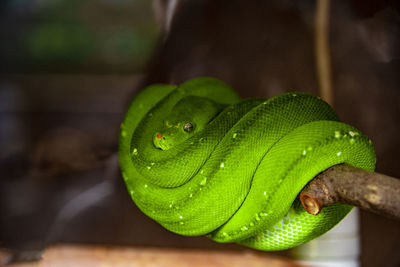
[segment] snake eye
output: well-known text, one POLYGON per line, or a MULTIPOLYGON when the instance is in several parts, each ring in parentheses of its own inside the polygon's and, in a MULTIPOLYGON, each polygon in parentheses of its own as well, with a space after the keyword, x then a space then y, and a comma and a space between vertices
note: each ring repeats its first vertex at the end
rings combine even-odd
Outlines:
POLYGON ((193 131, 194 127, 193 124, 188 122, 189 123, 185 123, 183 129, 185 130, 183 131, 189 132, 193 131))

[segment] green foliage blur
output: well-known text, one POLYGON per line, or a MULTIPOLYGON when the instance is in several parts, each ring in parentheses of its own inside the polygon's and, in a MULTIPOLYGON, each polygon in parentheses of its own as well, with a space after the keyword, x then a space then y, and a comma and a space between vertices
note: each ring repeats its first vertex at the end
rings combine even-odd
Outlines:
POLYGON ((151 1, 147 0, 3 0, 0 4, 0 72, 5 73, 141 73, 153 50, 159 34, 151 8, 151 1))

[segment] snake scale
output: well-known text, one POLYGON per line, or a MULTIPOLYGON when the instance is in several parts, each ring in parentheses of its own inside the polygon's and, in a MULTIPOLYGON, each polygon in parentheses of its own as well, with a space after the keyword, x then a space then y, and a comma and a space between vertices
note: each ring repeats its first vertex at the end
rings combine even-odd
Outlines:
POLYGON ((205 235, 218 242, 234 242, 260 250, 281 250, 291 248, 319 236, 335 226, 353 207, 342 204, 335 204, 324 208, 318 216, 309 215, 301 205, 297 196, 304 186, 317 174, 334 165, 343 163, 367 170, 373 170, 375 165, 375 151, 369 138, 353 127, 338 121, 338 117, 329 105, 317 97, 299 92, 282 94, 269 99, 241 99, 228 85, 214 78, 203 77, 190 80, 178 86, 161 84, 151 85, 140 92, 133 100, 121 125, 119 149, 119 157, 122 174, 131 197, 141 211, 172 232, 190 236, 205 235))

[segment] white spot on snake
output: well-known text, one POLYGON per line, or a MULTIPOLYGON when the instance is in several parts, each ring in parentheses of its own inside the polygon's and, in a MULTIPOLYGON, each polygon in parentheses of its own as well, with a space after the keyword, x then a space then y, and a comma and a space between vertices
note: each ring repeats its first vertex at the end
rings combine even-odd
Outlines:
POLYGON ((182 214, 180 217, 179 215, 179 219, 183 219, 183 218, 182 214))
POLYGON ((201 169, 200 174, 203 174, 204 172, 204 170, 202 170, 201 169))
POLYGON ((245 226, 244 226, 240 229, 243 231, 245 231, 249 229, 245 226))
POLYGON ((133 195, 134 193, 134 191, 132 190, 130 190, 130 194, 133 195))
POLYGON ((204 186, 207 182, 207 177, 204 177, 200 183, 201 186, 204 186))
POLYGON ((224 168, 224 163, 223 161, 220 165, 220 168, 224 168))
POLYGON ((267 192, 265 190, 263 194, 264 194, 265 197, 267 194, 267 192))
POLYGON ((358 133, 358 132, 349 131, 349 135, 353 137, 359 134, 358 133))
POLYGON ((169 205, 169 208, 172 208, 173 206, 173 204, 171 202, 169 205))
POLYGON ((189 196, 191 199, 193 196, 192 192, 189 196))
POLYGON ((151 166, 147 166, 147 169, 150 170, 151 168, 151 166))
POLYGON ((149 185, 145 184, 144 187, 147 188, 148 186, 149 185))
POLYGON ((223 236, 227 236, 227 233, 225 232, 222 233, 223 236))
POLYGON ((305 156, 307 152, 306 150, 303 150, 302 155, 305 156))
POLYGON ((237 133, 234 133, 233 136, 234 140, 237 136, 237 133))
POLYGON ((339 156, 343 153, 341 152, 339 152, 338 151, 337 156, 339 156))
POLYGON ((132 152, 132 155, 137 155, 138 153, 138 152, 137 148, 134 148, 132 152))
POLYGON ((335 138, 340 138, 341 136, 340 131, 336 131, 334 132, 335 136, 334 134, 335 138))

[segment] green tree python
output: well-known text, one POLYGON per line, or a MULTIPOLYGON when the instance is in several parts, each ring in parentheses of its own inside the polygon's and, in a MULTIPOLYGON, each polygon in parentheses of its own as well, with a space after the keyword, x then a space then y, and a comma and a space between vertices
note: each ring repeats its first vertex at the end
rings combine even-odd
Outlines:
POLYGON ((178 234, 190 236, 205 235, 218 242, 234 242, 260 250, 281 250, 290 248, 315 238, 332 228, 353 208, 343 204, 335 204, 324 208, 318 216, 309 215, 301 205, 297 196, 304 186, 317 174, 334 165, 343 163, 367 170, 373 170, 375 165, 375 151, 369 138, 353 127, 338 121, 337 115, 328 104, 317 97, 304 93, 287 93, 268 99, 242 99, 226 84, 214 78, 203 77, 190 80, 178 86, 158 84, 147 87, 134 98, 121 125, 119 149, 119 157, 122 174, 131 197, 141 211, 167 229, 178 234))

